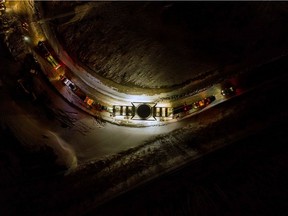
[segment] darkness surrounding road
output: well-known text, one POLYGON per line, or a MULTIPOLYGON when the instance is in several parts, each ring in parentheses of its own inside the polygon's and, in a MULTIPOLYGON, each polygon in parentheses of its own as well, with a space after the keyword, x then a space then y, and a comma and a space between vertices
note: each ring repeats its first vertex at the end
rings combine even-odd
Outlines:
MULTIPOLYGON (((80 211, 87 212, 86 216, 95 215, 103 216, 110 215, 201 215, 205 216, 220 215, 262 215, 287 215, 288 211, 286 203, 288 195, 287 187, 288 177, 288 145, 287 109, 284 104, 286 96, 286 89, 287 77, 269 85, 267 89, 263 89, 259 92, 254 92, 247 100, 247 110, 246 119, 239 119, 234 123, 240 127, 252 127, 246 124, 252 118, 256 126, 260 122, 266 122, 268 126, 257 133, 253 133, 233 144, 206 156, 181 170, 170 175, 166 175, 146 185, 108 202, 102 206, 95 208, 91 206, 86 206, 84 211, 83 205, 72 204, 80 211), (262 103, 257 103, 259 98, 262 103)), ((10 207, 12 212, 17 212, 13 206, 19 206, 19 212, 33 212, 37 214, 48 215, 59 214, 59 210, 64 215, 70 215, 67 210, 71 206, 61 206, 61 210, 55 207, 48 210, 49 202, 53 203, 51 193, 60 193, 64 200, 73 194, 73 190, 67 191, 55 191, 54 186, 56 181, 61 181, 62 177, 55 175, 55 171, 49 165, 53 159, 49 154, 49 150, 45 152, 34 154, 25 150, 10 136, 8 131, 3 131, 0 137, 5 141, 0 148, 1 158, 0 168, 1 174, 1 194, 0 198, 1 204, 0 212, 9 215, 4 206, 10 207), (38 200, 41 191, 46 193, 48 199, 38 200), (27 191, 25 187, 36 190, 27 191), (39 207, 29 204, 38 203, 39 207)), ((220 125, 229 133, 229 125, 222 121, 220 125)), ((278 69, 283 67, 286 61, 281 61, 282 65, 273 65, 278 69)), ((233 105, 233 100, 222 106, 233 105)), ((87 194, 86 200, 91 199, 91 194, 87 194)), ((80 197, 78 203, 83 203, 83 197, 80 197)))
MULTIPOLYGON (((238 118, 236 113, 233 123, 240 129, 256 127, 260 124, 266 125, 263 129, 252 133, 224 148, 207 155, 183 168, 172 173, 161 177, 148 184, 144 185, 105 204, 90 211, 88 216, 97 215, 193 215, 209 216, 220 215, 251 215, 255 216, 272 215, 283 216, 288 214, 287 200, 288 196, 288 145, 288 125, 288 112, 283 102, 286 100, 286 92, 287 77, 285 77, 261 90, 253 92, 248 98, 241 98, 246 100, 247 114, 238 118)), ((231 122, 225 121, 218 125, 228 135, 231 131, 231 122)), ((279 64, 273 64, 274 68, 282 69, 286 65, 285 61, 280 61, 279 64)), ((235 102, 230 101, 224 106, 227 107, 235 102)), ((186 145, 193 146, 192 141, 186 145)), ((211 133, 206 132, 208 138, 211 133)), ((244 111, 239 107, 239 112, 244 111)))
POLYGON ((92 211, 89 215, 164 215, 201 215, 205 216, 220 215, 260 215, 288 215, 287 201, 288 191, 288 177, 287 173, 288 167, 288 160, 287 156, 288 150, 288 139, 287 135, 288 129, 286 125, 274 125, 257 134, 254 134, 218 152, 203 158, 182 170, 170 176, 164 176, 150 184, 146 185, 107 204, 96 210, 92 211))
MULTIPOLYGON (((265 122, 269 125, 257 133, 253 133, 233 144, 206 156, 181 170, 170 175, 166 175, 148 184, 106 203, 96 209, 92 206, 79 206, 79 211, 85 207, 90 213, 84 215, 183 215, 211 216, 218 215, 230 216, 265 215, 288 215, 287 201, 288 197, 288 145, 288 136, 286 98, 287 77, 280 82, 274 82, 268 90, 253 94, 255 99, 262 98, 262 104, 250 106, 247 101, 248 112, 245 119, 238 119, 234 124, 248 127, 251 125, 245 125, 249 119, 254 119, 255 125, 265 122), (272 116, 273 121, 268 117, 272 116)), ((32 212, 38 215, 52 215, 59 214, 59 210, 52 204, 53 200, 45 199, 41 192, 45 192, 48 198, 54 198, 51 194, 60 195, 67 200, 74 194, 73 187, 68 191, 56 191, 53 187, 56 181, 63 178, 55 175, 56 170, 50 167, 52 159, 49 153, 50 150, 35 154, 25 151, 7 130, 1 128, 0 163, 0 215, 7 215, 11 212, 26 215, 32 212), (29 191, 25 188, 35 189, 29 191), (48 210, 49 205, 54 206, 48 210), (38 204, 33 206, 29 203, 38 204), (39 187, 43 189, 38 191, 39 187)), ((0 56, 5 61, 1 61, 1 69, 6 70, 5 62, 8 56, 0 56)), ((69 215, 66 211, 70 206, 61 206, 62 215, 69 215)), ((279 71, 282 67, 283 62, 270 68, 279 71)), ((85 198, 81 197, 78 201, 83 203, 83 199, 92 199, 91 194, 85 198)), ((230 133, 227 125, 224 121, 220 126, 226 129, 230 133)), ((77 203, 70 203, 77 208, 77 203)), ((253 98, 249 101, 253 103, 253 98)))
MULTIPOLYGON (((86 206, 87 216, 94 215, 191 215, 240 215, 262 215, 287 215, 288 211, 286 203, 288 194, 287 187, 288 177, 287 173, 288 169, 288 141, 287 112, 284 107, 278 110, 274 108, 270 110, 277 111, 282 114, 268 127, 258 133, 253 134, 223 149, 202 158, 184 169, 163 177, 115 199, 96 209, 91 206, 86 206)), ((4 206, 18 206, 22 214, 22 209, 33 209, 38 214, 44 214, 48 209, 42 207, 44 202, 54 202, 50 199, 37 201, 37 197, 42 197, 38 193, 44 190, 51 199, 51 192, 47 193, 48 189, 53 193, 58 194, 52 186, 59 177, 53 177, 47 168, 52 163, 48 153, 38 154, 31 154, 21 147, 10 135, 6 132, 1 134, 1 138, 7 141, 1 145, 1 197, 1 213, 4 206), (28 193, 24 186, 36 189, 28 193), (38 203, 40 207, 34 206, 29 203, 38 203), (38 191, 39 188, 48 188, 43 190, 38 191), (11 197, 8 193, 17 195, 11 197), (43 172, 34 172, 38 170, 43 172)), ((281 93, 272 100, 267 100, 268 105, 274 100, 279 101, 285 92, 281 93)), ((47 215, 58 214, 60 209, 52 208, 47 215)), ((72 190, 62 194, 64 200, 69 198, 64 196, 73 195, 72 190)), ((64 210, 69 207, 61 206, 62 215, 68 215, 64 210)), ((254 112, 255 116, 250 118, 266 118, 254 112)), ((244 120, 235 123, 243 124, 244 120)), ((86 200, 91 199, 87 194, 86 200)), ((74 203, 75 207, 77 210, 77 203, 74 203)))

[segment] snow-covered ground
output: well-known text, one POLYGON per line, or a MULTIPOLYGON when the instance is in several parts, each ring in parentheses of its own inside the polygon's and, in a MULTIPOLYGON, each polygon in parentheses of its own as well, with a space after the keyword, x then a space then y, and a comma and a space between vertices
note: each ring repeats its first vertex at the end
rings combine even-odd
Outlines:
POLYGON ((81 63, 92 70, 91 76, 99 75, 121 85, 150 88, 170 87, 187 83, 210 75, 222 77, 235 72, 235 66, 239 66, 238 70, 243 70, 243 64, 247 68, 256 62, 260 63, 267 59, 279 54, 279 49, 287 53, 287 41, 283 40, 284 36, 282 30, 285 24, 281 21, 282 17, 281 13, 285 10, 285 4, 274 4, 270 2, 265 2, 260 4, 246 3, 233 3, 221 6, 214 3, 206 4, 195 2, 184 3, 150 2, 114 2, 110 4, 101 2, 80 2, 74 3, 50 2, 44 5, 47 9, 45 16, 59 18, 50 20, 57 36, 64 48, 75 61, 81 63), (71 12, 75 11, 75 15, 69 14, 66 9, 71 12), (69 16, 64 16, 67 12, 69 16))
MULTIPOLYGON (((4 81, 0 92, 1 125, 9 128, 26 147, 35 150, 44 146, 48 146, 52 148, 57 156, 57 163, 71 169, 71 178, 82 179, 72 183, 73 195, 93 194, 87 203, 95 205, 104 198, 108 198, 138 185, 153 178, 224 146, 250 133, 254 133, 270 124, 256 110, 263 110, 271 116, 263 98, 270 89, 251 96, 248 103, 244 100, 226 107, 220 105, 190 118, 169 125, 143 128, 123 127, 100 121, 69 104, 56 92, 39 80, 39 91, 45 90, 48 96, 52 99, 50 104, 41 105, 33 104, 29 101, 12 99, 7 93, 4 81), (249 105, 254 103, 254 107, 250 109, 249 105), (50 112, 50 118, 45 115, 50 112)), ((60 33, 64 30, 70 34, 63 34, 69 54, 73 57, 79 48, 87 46, 86 41, 81 38, 85 32, 81 33, 83 22, 87 22, 87 17, 91 18, 91 32, 99 27, 100 35, 95 34, 89 43, 93 43, 94 49, 90 49, 86 52, 79 52, 78 60, 90 66, 100 74, 120 84, 135 85, 139 87, 155 87, 175 85, 205 74, 210 67, 217 68, 219 62, 208 59, 196 59, 198 65, 205 60, 205 65, 204 69, 196 65, 195 74, 186 73, 193 63, 196 55, 189 55, 186 64, 180 63, 187 54, 179 37, 168 27, 162 29, 162 34, 169 32, 179 40, 173 44, 170 37, 163 41, 170 46, 161 46, 163 38, 155 42, 154 30, 149 24, 148 14, 155 18, 159 25, 158 9, 162 8, 168 17, 168 23, 176 28, 173 19, 169 21, 169 16, 174 17, 172 5, 165 3, 157 3, 157 7, 153 9, 149 3, 133 3, 130 9, 126 4, 115 7, 105 3, 78 2, 77 11, 85 11, 85 16, 69 14, 70 18, 62 17, 60 33), (133 34, 134 24, 118 14, 123 11, 128 12, 135 16, 136 21, 145 20, 142 24, 143 28, 137 30, 137 35, 133 34), (101 34, 105 33, 110 40, 115 39, 115 29, 119 31, 119 44, 116 39, 111 45, 106 39, 101 39, 101 34), (78 41, 84 41, 80 46, 69 47, 75 42, 71 32, 75 28, 79 34, 73 34, 78 41), (95 11, 100 10, 102 14, 91 14, 86 4, 93 4, 95 11), (104 71, 97 71, 98 63, 104 71), (127 25, 122 30, 123 24, 127 20, 127 25), (179 71, 174 75, 176 65, 179 71), (110 27, 109 23, 118 24, 110 27), (154 58, 158 65, 153 65, 154 58), (181 52, 175 56, 175 51, 181 52), (147 34, 142 31, 147 30, 147 34)), ((8 65, 5 61, 7 75, 18 69, 8 65)), ((60 201, 62 197, 46 192, 55 202, 60 201)), ((263 7, 259 9, 264 17, 264 12, 268 9, 263 2, 263 7)), ((267 29, 263 26, 259 26, 263 34, 267 29)), ((51 2, 56 7, 60 2, 51 2)), ((69 6, 70 2, 61 4, 69 6)), ((282 9, 275 6, 275 10, 282 9)), ((273 94, 277 95, 277 88, 273 94)), ((183 26, 177 30, 182 31, 183 26)), ((61 189, 67 185, 62 184, 61 189)), ((69 206, 73 210, 75 206, 69 206)), ((268 54, 274 56, 273 52, 268 54)))
MULTIPOLYGON (((198 38, 206 28, 205 26, 190 29, 190 21, 187 17, 185 6, 175 3, 170 4, 164 3, 144 3, 140 2, 128 3, 115 3, 109 4, 98 2, 46 2, 42 3, 50 10, 42 10, 44 23, 40 25, 53 45, 62 45, 69 53, 64 50, 54 49, 66 62, 67 66, 83 80, 89 80, 97 86, 102 85, 104 90, 112 94, 110 87, 105 85, 98 79, 94 78, 93 71, 102 76, 103 81, 107 78, 128 88, 132 86, 155 88, 172 86, 192 80, 204 83, 207 77, 212 78, 224 72, 229 74, 234 62, 229 58, 241 58, 228 55, 231 50, 225 52, 218 47, 223 56, 218 56, 217 52, 203 55, 205 44, 215 40, 219 43, 223 40, 215 36, 228 29, 230 36, 226 39, 232 43, 237 42, 240 38, 233 33, 233 26, 229 20, 225 21, 222 27, 216 22, 215 26, 210 29, 214 38, 210 37, 198 38), (77 67, 77 62, 93 70, 85 71, 81 67, 77 67), (224 65, 230 70, 217 70, 224 65), (197 41, 202 41, 199 47, 195 46, 197 41), (177 15, 182 11, 183 13, 177 21, 177 15), (58 35, 51 35, 55 30, 58 35), (54 25, 46 25, 50 22, 54 25)), ((53 104, 50 108, 58 121, 67 128, 49 126, 48 132, 34 130, 39 134, 44 133, 44 137, 48 136, 56 142, 67 143, 71 147, 70 156, 84 162, 91 160, 98 160, 125 150, 136 147, 162 136, 167 135, 175 130, 190 124, 189 120, 178 122, 168 125, 143 128, 120 127, 109 123, 104 123, 78 110, 70 111, 69 105, 58 97, 53 97, 53 104)), ((272 11, 268 18, 264 16, 266 6, 271 4, 264 2, 253 22, 244 23, 243 29, 251 29, 251 25, 257 23, 260 18, 270 19, 274 15, 276 20, 280 18, 275 11, 282 10, 279 6, 270 7, 272 11)), ((26 118, 6 116, 6 121, 10 124, 20 121, 35 127, 39 128, 40 121, 26 118)), ((17 135, 28 137, 29 132, 18 126, 11 126, 17 135)), ((121 100, 127 95, 127 101, 137 101, 137 94, 134 99, 129 94, 114 91, 121 97, 113 100, 121 100)), ((170 94, 151 94, 148 99, 156 100, 164 96, 169 98, 170 94)), ((190 3, 187 8, 195 10, 200 8, 197 3, 190 3)), ((249 13, 251 13, 259 7, 248 3, 249 13)), ((26 7, 27 11, 35 9, 32 1, 26 7)), ((34 138, 28 139, 27 143, 37 143, 39 138, 34 138)), ((228 9, 235 12, 235 5, 231 4, 228 9)), ((239 9, 233 17, 235 20, 239 15, 239 9)), ((75 159, 69 159, 68 165, 74 163, 75 159)), ((262 31, 266 31, 266 26, 261 26, 262 31)), ((203 11, 209 10, 209 6, 205 6, 203 11)), ((203 20, 208 24, 213 21, 203 20)), ((262 47, 263 51, 270 47, 262 47)), ((197 123, 193 126, 197 131, 197 123)), ((36 28, 36 23, 30 25, 36 28)), ((182 85, 181 90, 187 90, 182 85)), ((268 55, 274 55, 273 51, 268 55)), ((15 111, 21 113, 20 109, 15 111)), ((223 49, 228 49, 224 45, 223 49)))

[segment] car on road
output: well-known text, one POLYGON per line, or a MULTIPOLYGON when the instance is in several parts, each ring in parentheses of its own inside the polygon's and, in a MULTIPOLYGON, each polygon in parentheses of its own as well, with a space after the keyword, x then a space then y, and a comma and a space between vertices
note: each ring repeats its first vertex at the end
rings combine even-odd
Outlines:
POLYGON ((37 47, 40 52, 45 58, 53 67, 56 70, 61 67, 61 66, 55 58, 54 58, 44 42, 43 41, 39 41, 37 47))
POLYGON ((72 81, 65 77, 64 76, 60 76, 61 81, 73 91, 76 91, 77 87, 76 86, 72 81))
POLYGON ((55 70, 56 70, 62 66, 55 60, 55 58, 51 55, 50 55, 46 57, 47 61, 52 65, 55 70))
POLYGON ((201 109, 207 106, 215 100, 217 98, 214 96, 211 96, 207 97, 193 103, 193 108, 196 109, 201 109))
POLYGON ((229 87, 224 88, 221 90, 221 94, 224 96, 230 96, 235 94, 235 87, 231 86, 229 87))
POLYGON ((178 114, 183 112, 187 112, 192 109, 192 105, 191 104, 189 105, 186 104, 173 108, 173 112, 172 110, 173 115, 178 114))
POLYGON ((42 55, 43 53, 44 57, 48 57, 50 54, 51 56, 51 54, 46 45, 43 41, 39 41, 37 47, 38 49, 41 53, 42 55))

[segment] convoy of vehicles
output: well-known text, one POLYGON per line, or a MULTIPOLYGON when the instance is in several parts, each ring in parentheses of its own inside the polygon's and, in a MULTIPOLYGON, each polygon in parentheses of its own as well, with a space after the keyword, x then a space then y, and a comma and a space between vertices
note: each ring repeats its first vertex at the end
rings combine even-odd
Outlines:
POLYGON ((204 108, 213 102, 216 98, 215 96, 210 96, 205 98, 204 98, 195 102, 191 104, 186 104, 173 108, 173 115, 177 115, 181 113, 186 113, 193 109, 199 110, 200 109, 204 108))
MULTIPOLYGON (((213 96, 206 97, 191 104, 186 104, 176 107, 173 108, 169 107, 159 107, 155 106, 151 107, 151 115, 155 120, 157 116, 158 117, 163 118, 173 116, 179 116, 180 113, 185 114, 183 115, 188 114, 189 111, 193 109, 197 111, 197 110, 202 109, 206 107, 214 101, 215 101, 216 97, 212 95, 213 96)), ((135 107, 132 102, 132 106, 114 105, 113 108, 113 116, 124 116, 129 117, 130 115, 132 120, 137 113, 137 107, 135 107)))
POLYGON ((102 105, 98 102, 97 102, 88 96, 87 96, 85 92, 84 92, 75 84, 69 79, 66 77, 62 75, 60 75, 60 79, 63 83, 64 84, 71 89, 74 93, 76 95, 86 104, 91 108, 92 108, 98 111, 102 111, 107 110, 107 107, 102 105))
POLYGON ((152 119, 156 120, 156 118, 163 118, 168 117, 172 115, 172 108, 170 107, 157 107, 155 103, 155 105, 151 107, 148 105, 144 103, 137 107, 132 103, 132 106, 118 105, 113 105, 113 109, 112 110, 113 114, 112 114, 114 117, 117 116, 131 117, 132 120, 136 115, 135 119, 139 114, 138 111, 139 111, 138 107, 141 107, 141 105, 145 105, 148 107, 150 107, 149 114, 149 118, 142 118, 142 120, 146 119, 147 120, 152 120, 152 119))
MULTIPOLYGON (((62 75, 60 75, 60 80, 70 89, 86 104, 91 108, 93 108, 99 111, 107 110, 107 107, 104 106, 99 103, 94 101, 93 99, 86 95, 86 93, 84 92, 74 84, 71 80, 66 77, 62 75)), ((45 59, 57 70, 61 66, 53 56, 44 41, 39 41, 37 45, 38 50, 45 59)))
MULTIPOLYGON (((166 117, 175 116, 179 116, 180 113, 187 114, 191 110, 197 110, 202 109, 206 107, 214 101, 216 100, 216 97, 212 95, 199 100, 191 104, 184 104, 180 106, 172 108, 173 107, 161 107, 151 106, 149 110, 149 116, 153 117, 156 121, 156 117, 161 119, 166 117)), ((96 102, 91 98, 89 97, 69 79, 66 77, 61 75, 60 78, 63 83, 67 86, 85 103, 90 107, 100 111, 104 110, 108 111, 107 107, 102 105, 98 102, 96 102)), ((137 106, 136 108, 132 102, 132 106, 113 105, 113 109, 110 110, 111 116, 124 116, 125 118, 129 117, 132 119, 137 113, 137 106)), ((37 47, 39 51, 48 62, 57 70, 61 66, 53 56, 43 41, 39 41, 37 47)), ((220 93, 224 96, 230 96, 235 94, 235 87, 231 86, 222 89, 220 93)))

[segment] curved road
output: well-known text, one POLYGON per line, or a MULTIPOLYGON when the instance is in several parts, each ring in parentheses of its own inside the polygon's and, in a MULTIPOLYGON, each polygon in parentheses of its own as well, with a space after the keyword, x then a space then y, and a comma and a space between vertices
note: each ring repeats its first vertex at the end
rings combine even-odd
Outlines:
MULTIPOLYGON (((99 80, 92 76, 82 68, 74 63, 66 52, 62 49, 57 40, 51 33, 48 27, 43 23, 40 28, 39 24, 34 20, 35 16, 32 15, 34 11, 34 1, 20 1, 16 2, 10 2, 10 13, 25 13, 31 16, 24 16, 30 20, 24 20, 29 23, 30 29, 29 33, 24 31, 25 35, 30 36, 30 42, 27 42, 33 52, 38 41, 47 38, 49 42, 59 55, 60 60, 65 63, 57 72, 64 73, 72 73, 68 75, 75 75, 70 79, 88 94, 112 106, 114 104, 121 104, 131 106, 131 102, 151 102, 160 101, 157 105, 161 106, 176 107, 186 103, 189 104, 208 96, 214 95, 217 99, 207 107, 199 111, 192 110, 187 113, 183 113, 177 118, 170 118, 167 122, 159 121, 144 121, 119 119, 111 117, 108 112, 102 112, 100 116, 108 122, 103 126, 99 126, 93 117, 73 108, 76 115, 70 114, 77 122, 72 130, 59 127, 49 128, 53 136, 56 134, 75 151, 77 159, 81 162, 92 160, 97 160, 143 144, 149 140, 157 138, 157 136, 167 134, 174 130, 181 128, 189 124, 195 125, 196 130, 198 126, 198 122, 190 122, 189 117, 227 100, 220 92, 223 84, 220 83, 198 93, 187 97, 175 99, 170 101, 166 100, 161 102, 161 98, 169 97, 177 95, 178 91, 152 95, 143 95, 127 94, 116 90, 105 85, 99 80), (120 127, 116 124, 129 125, 154 126, 141 128, 133 127, 120 127), (78 131, 72 131, 82 126, 87 129, 84 134, 78 131), (173 124, 166 124, 171 122, 173 124)), ((58 78, 59 73, 53 78, 54 71, 51 65, 43 58, 39 56, 37 57, 47 75, 52 74, 50 81, 67 100, 80 107, 83 111, 90 112, 78 100, 74 93, 64 86, 58 78)), ((231 79, 229 82, 238 86, 237 96, 243 93, 256 84, 254 83, 247 87, 241 84, 238 79, 231 79)), ((67 110, 65 103, 61 103, 59 98, 57 104, 62 110, 67 110)), ((10 122, 21 124, 21 118, 19 119, 9 119, 10 122)), ((19 133, 19 137, 24 134, 20 131, 14 130, 19 133)), ((58 98, 55 94, 51 98, 58 98)), ((21 113, 18 108, 16 113, 21 113)))

